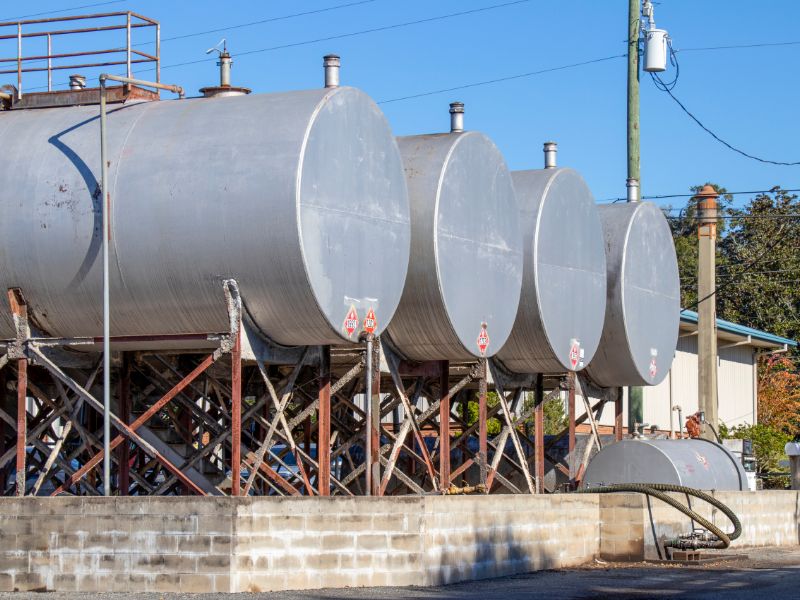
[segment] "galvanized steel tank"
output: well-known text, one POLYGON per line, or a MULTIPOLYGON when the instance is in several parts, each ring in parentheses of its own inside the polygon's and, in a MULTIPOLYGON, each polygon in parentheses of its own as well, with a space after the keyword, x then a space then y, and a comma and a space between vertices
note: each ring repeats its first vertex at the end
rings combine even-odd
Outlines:
POLYGON ((719 444, 703 439, 637 439, 625 440, 605 446, 592 459, 587 467, 582 486, 588 488, 605 484, 632 483, 658 483, 680 485, 703 490, 748 490, 746 473, 742 465, 733 454, 719 444))
POLYGON ((496 357, 510 370, 521 373, 550 373, 581 370, 594 356, 602 331, 606 300, 606 263, 601 222, 591 192, 581 176, 574 170, 562 168, 512 172, 512 176, 520 208, 520 223, 523 237, 524 265, 522 292, 513 331, 496 357))
MULTIPOLYGON (((341 87, 264 95, 111 105, 108 120, 113 239, 111 249, 111 334, 116 336, 227 331, 228 326, 221 280, 234 277, 239 283, 246 309, 256 326, 278 343, 289 345, 337 343, 352 338, 342 328, 349 309, 355 306, 361 323, 370 307, 376 311, 379 333, 390 320, 400 299, 409 259, 409 201, 399 151, 384 115, 367 95, 353 88, 341 87)), ((49 334, 60 336, 99 336, 102 328, 98 110, 97 106, 0 112, 0 138, 15 147, 0 162, 0 288, 20 287, 30 305, 35 323, 49 334)), ((14 336, 8 311, 0 311, 0 338, 14 336)))
POLYGON ((448 134, 424 135, 398 138, 408 185, 411 209, 411 252, 408 275, 400 304, 388 330, 392 343, 408 358, 414 360, 469 360, 496 352, 505 342, 511 330, 519 299, 522 277, 522 257, 518 207, 511 178, 501 153, 489 139, 481 133, 456 131, 448 134))
POLYGON ((647 202, 601 205, 599 209, 604 231, 608 274, 607 287, 608 296, 603 331, 597 352, 586 371, 596 383, 605 387, 655 385, 662 381, 671 367, 677 343, 680 307, 680 285, 675 247, 669 226, 661 210, 654 204, 647 202))

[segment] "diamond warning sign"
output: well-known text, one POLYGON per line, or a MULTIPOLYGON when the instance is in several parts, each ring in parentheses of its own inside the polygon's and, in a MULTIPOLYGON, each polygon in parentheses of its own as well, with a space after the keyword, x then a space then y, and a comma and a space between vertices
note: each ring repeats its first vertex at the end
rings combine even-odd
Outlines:
POLYGON ((347 334, 350 338, 354 332, 358 329, 359 325, 359 321, 357 312, 354 305, 351 306, 344 320, 343 327, 344 330, 347 334))
POLYGON ((370 334, 374 333, 377 328, 377 321, 374 309, 370 307, 365 317, 363 325, 365 331, 370 334))
POLYGON ((658 372, 657 361, 655 356, 653 356, 650 361, 649 374, 652 380, 655 378, 658 372))
POLYGON ((580 343, 576 340, 573 339, 571 343, 569 354, 569 362, 571 369, 575 370, 579 364, 580 358, 580 343))
POLYGON ((487 329, 487 324, 483 323, 479 334, 477 338, 477 346, 480 352, 481 356, 484 356, 489 345, 490 341, 487 329))

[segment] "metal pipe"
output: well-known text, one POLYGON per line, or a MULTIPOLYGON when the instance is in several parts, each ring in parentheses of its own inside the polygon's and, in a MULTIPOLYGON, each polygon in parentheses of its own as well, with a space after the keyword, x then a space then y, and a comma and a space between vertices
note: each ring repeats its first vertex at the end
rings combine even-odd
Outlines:
POLYGON ((366 338, 366 387, 365 396, 366 402, 365 451, 366 473, 365 486, 365 492, 367 496, 371 495, 372 471, 371 459, 372 455, 372 404, 373 362, 372 358, 373 354, 373 334, 368 334, 366 338))
POLYGON ((156 58, 156 82, 160 82, 160 48, 161 44, 160 27, 160 23, 156 27, 156 50, 155 54, 156 58))
POLYGON ((110 210, 110 195, 107 185, 108 180, 107 145, 106 135, 107 131, 107 121, 106 106, 107 100, 106 77, 100 75, 100 132, 101 136, 100 145, 101 172, 102 212, 103 304, 103 451, 103 490, 104 496, 111 496, 110 480, 111 474, 110 435, 110 393, 111 389, 110 374, 110 295, 109 272, 110 210))
POLYGON ((110 371, 111 367, 110 332, 110 292, 109 269, 109 249, 111 238, 110 213, 111 207, 111 199, 108 187, 107 138, 107 91, 106 82, 110 80, 172 91, 184 98, 184 91, 180 86, 168 85, 106 74, 101 74, 99 78, 100 88, 100 144, 102 207, 103 306, 103 472, 103 491, 105 496, 111 496, 111 487, 110 422, 111 418, 110 395, 111 390, 110 371))
POLYGON ((460 102, 454 102, 450 104, 451 126, 451 133, 464 132, 464 103, 460 102))
POLYGON ((556 157, 557 155, 557 142, 549 141, 544 143, 543 149, 544 153, 544 169, 555 169, 557 165, 556 157))
POLYGON ((70 90, 81 90, 86 88, 86 80, 85 76, 78 74, 74 74, 69 76, 70 90))
POLYGON ((325 55, 323 60, 324 72, 325 88, 332 88, 339 87, 340 83, 340 57, 335 54, 325 55))
POLYGON ((132 75, 131 60, 131 13, 128 11, 126 21, 126 52, 127 70, 126 74, 129 79, 132 75))
POLYGON ((220 77, 220 87, 230 87, 231 83, 231 69, 232 61, 231 56, 226 50, 219 55, 220 77))
POLYGON ((149 87, 166 90, 178 94, 180 98, 184 98, 185 94, 184 90, 181 86, 148 81, 108 74, 100 74, 101 88, 104 87, 104 81, 109 80, 145 87, 149 87))
POLYGON ((639 183, 637 179, 631 178, 626 179, 627 197, 627 202, 639 202, 640 200, 639 183))
POLYGON ((47 36, 47 52, 48 56, 47 60, 48 64, 48 92, 52 91, 52 37, 49 33, 47 36))
POLYGON ((22 99, 22 80, 21 82, 22 74, 22 31, 21 24, 18 24, 17 45, 18 54, 17 59, 17 93, 18 99, 22 99))

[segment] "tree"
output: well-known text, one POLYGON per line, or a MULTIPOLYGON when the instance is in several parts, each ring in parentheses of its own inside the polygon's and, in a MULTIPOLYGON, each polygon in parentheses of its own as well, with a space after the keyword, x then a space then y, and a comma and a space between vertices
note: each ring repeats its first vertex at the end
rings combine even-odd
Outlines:
MULTIPOLYGON (((544 435, 556 435, 568 426, 568 419, 564 411, 564 407, 560 397, 556 397, 544 403, 543 411, 544 431, 544 435)), ((527 393, 523 402, 523 413, 533 408, 535 401, 535 397, 533 393, 527 393)), ((534 432, 534 416, 532 415, 525 423, 526 430, 530 432, 534 432)))
MULTIPOLYGON (((473 426, 478 420, 479 407, 477 393, 475 393, 472 400, 471 398, 468 402, 467 426, 473 426)), ((501 423, 497 418, 493 417, 487 421, 487 434, 491 436, 499 435, 501 429, 501 423)), ((487 410, 497 405, 499 402, 496 392, 492 391, 487 393, 487 410)), ((459 403, 456 410, 458 415, 463 418, 463 404, 459 403)))
POLYGON ((770 426, 762 424, 754 425, 740 425, 729 430, 725 426, 720 427, 720 438, 747 439, 752 440, 753 450, 757 464, 757 473, 764 478, 765 487, 785 488, 788 483, 788 470, 780 464, 786 457, 784 450, 785 444, 792 440, 790 436, 770 426), (787 476, 774 477, 776 473, 787 473, 787 476), (764 477, 767 473, 770 477, 764 477))
POLYGON ((790 436, 797 435, 800 431, 800 374, 796 370, 793 361, 784 355, 771 355, 761 359, 759 366, 758 397, 758 422, 790 436))

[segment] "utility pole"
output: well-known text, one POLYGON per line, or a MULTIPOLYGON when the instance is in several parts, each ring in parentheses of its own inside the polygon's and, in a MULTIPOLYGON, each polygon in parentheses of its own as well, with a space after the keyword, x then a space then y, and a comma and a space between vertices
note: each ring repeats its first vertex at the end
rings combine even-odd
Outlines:
POLYGON ((628 64, 627 85, 627 202, 636 202, 641 198, 640 183, 640 150, 639 109, 639 46, 640 24, 640 0, 629 0, 629 17, 628 64))
POLYGON ((717 193, 712 186, 706 184, 697 196, 698 232, 699 256, 697 277, 698 281, 698 392, 698 407, 705 415, 705 421, 713 426, 714 432, 705 429, 703 435, 706 439, 715 440, 718 427, 717 366, 716 300, 715 263, 717 228, 717 193))

